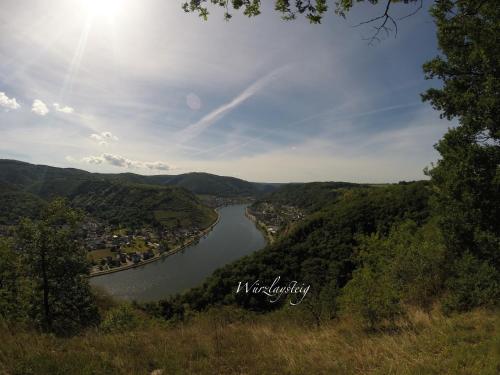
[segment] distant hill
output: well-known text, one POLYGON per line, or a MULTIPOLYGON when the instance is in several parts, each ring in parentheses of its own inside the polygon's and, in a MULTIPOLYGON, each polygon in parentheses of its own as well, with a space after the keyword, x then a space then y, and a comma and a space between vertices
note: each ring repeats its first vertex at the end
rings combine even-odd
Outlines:
POLYGON ((262 183, 251 182, 233 177, 225 176, 220 176, 207 173, 196 172, 177 175, 166 175, 144 176, 131 173, 108 175, 109 178, 125 181, 159 185, 173 185, 183 187, 196 194, 205 195, 211 195, 223 197, 258 196, 276 190, 280 184, 262 183))
POLYGON ((112 178, 108 175, 97 174, 75 169, 58 168, 33 164, 10 160, 0 160, 0 225, 14 224, 22 217, 35 217, 46 202, 54 197, 65 197, 75 206, 83 209, 93 216, 115 225, 123 225, 131 227, 140 227, 145 225, 170 227, 175 226, 188 227, 192 226, 205 227, 215 220, 216 215, 211 209, 203 205, 195 194, 179 186, 168 186, 133 182, 131 178, 112 178))
POLYGON ((262 202, 268 202, 278 206, 283 205, 288 205, 297 207, 310 213, 320 209, 329 204, 333 203, 340 194, 347 189, 362 188, 368 186, 366 185, 344 182, 314 182, 310 183, 294 183, 284 184, 276 190, 265 195, 255 202, 254 205, 257 205, 262 202))
POLYGON ((146 176, 132 173, 106 174, 92 173, 82 170, 70 168, 59 168, 42 165, 38 165, 12 160, 0 159, 0 183, 6 183, 46 197, 52 194, 60 195, 77 186, 82 180, 95 179, 154 185, 173 185, 182 187, 196 194, 205 195, 212 195, 226 197, 251 196, 258 196, 276 190, 280 184, 250 182, 233 177, 221 176, 206 173, 196 172, 177 175, 164 175, 146 176))

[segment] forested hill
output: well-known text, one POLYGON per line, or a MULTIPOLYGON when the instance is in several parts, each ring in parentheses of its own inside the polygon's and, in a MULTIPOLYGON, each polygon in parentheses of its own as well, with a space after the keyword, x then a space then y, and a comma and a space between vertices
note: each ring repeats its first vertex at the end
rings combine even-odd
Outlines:
POLYGON ((94 174, 80 170, 38 166, 22 162, 1 160, 0 165, 0 225, 15 225, 21 217, 36 217, 46 202, 56 197, 66 197, 73 206, 82 209, 96 218, 114 225, 136 228, 146 226, 162 226, 167 227, 178 226, 187 227, 196 226, 200 228, 206 227, 214 221, 216 216, 213 210, 203 205, 196 195, 182 187, 141 184, 109 178, 104 175, 94 174))
POLYGON ((109 175, 106 175, 113 179, 124 181, 131 181, 148 184, 181 186, 196 194, 205 195, 211 195, 223 197, 260 196, 266 193, 276 190, 281 184, 261 183, 256 183, 243 180, 234 177, 213 175, 213 174, 198 172, 192 172, 190 173, 175 175, 164 175, 146 176, 129 173, 109 175))
POLYGON ((0 183, 12 185, 23 190, 32 192, 38 195, 45 195, 58 194, 72 188, 77 185, 83 180, 96 179, 139 184, 180 186, 196 194, 203 194, 227 197, 244 196, 258 196, 276 189, 279 184, 256 183, 243 180, 237 178, 196 172, 177 175, 165 175, 145 176, 132 173, 106 174, 92 173, 82 170, 70 168, 59 168, 42 165, 38 165, 12 160, 2 159, 0 163, 0 183))
MULTIPOLYGON (((360 237, 377 233, 381 236, 385 236, 396 226, 411 222, 418 226, 425 224, 429 217, 429 190, 426 182, 420 182, 396 184, 384 187, 374 187, 345 190, 341 193, 336 190, 337 197, 332 201, 327 193, 314 204, 322 204, 322 208, 294 226, 288 235, 271 245, 218 270, 201 286, 190 291, 171 302, 163 303, 186 304, 195 309, 203 309, 210 305, 225 304, 235 304, 249 309, 263 311, 277 308, 279 304, 270 304, 264 295, 242 294, 234 294, 234 287, 240 282, 260 280, 262 285, 268 285, 279 275, 283 281, 294 280, 313 285, 313 293, 328 292, 329 286, 333 285, 337 288, 342 288, 347 283, 356 267, 356 252, 360 237)), ((320 183, 312 190, 321 189, 320 183)))
POLYGON ((291 183, 282 185, 280 188, 263 196, 254 203, 255 206, 263 202, 268 202, 276 206, 287 205, 294 206, 309 213, 313 212, 322 208, 327 204, 332 203, 340 195, 347 190, 351 189, 367 187, 367 185, 345 182, 312 182, 310 183, 291 183))

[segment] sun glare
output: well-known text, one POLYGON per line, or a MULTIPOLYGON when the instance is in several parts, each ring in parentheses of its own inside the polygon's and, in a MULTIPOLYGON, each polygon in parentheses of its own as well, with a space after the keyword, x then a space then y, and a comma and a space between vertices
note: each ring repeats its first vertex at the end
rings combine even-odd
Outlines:
POLYGON ((122 7, 123 0, 82 0, 84 5, 88 11, 91 16, 112 17, 116 16, 120 11, 122 7))

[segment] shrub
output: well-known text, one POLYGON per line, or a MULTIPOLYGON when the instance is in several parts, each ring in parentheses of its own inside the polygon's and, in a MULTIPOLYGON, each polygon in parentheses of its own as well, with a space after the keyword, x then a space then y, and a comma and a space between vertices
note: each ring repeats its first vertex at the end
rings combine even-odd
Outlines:
POLYGON ((446 282, 448 293, 443 302, 443 308, 446 313, 454 311, 465 311, 478 306, 485 306, 498 304, 500 300, 500 274, 495 268, 485 261, 481 261, 467 251, 462 257, 455 261, 453 265, 452 274, 446 282))
POLYGON ((110 310, 106 314, 105 318, 101 324, 101 329, 106 332, 117 332, 129 330, 137 328, 140 324, 140 318, 137 312, 128 304, 122 304, 110 310))

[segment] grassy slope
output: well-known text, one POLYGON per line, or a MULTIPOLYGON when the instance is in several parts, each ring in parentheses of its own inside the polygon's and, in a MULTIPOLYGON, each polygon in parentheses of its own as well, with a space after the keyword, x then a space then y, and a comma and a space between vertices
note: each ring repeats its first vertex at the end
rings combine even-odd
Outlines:
POLYGON ((496 311, 477 310, 472 312, 451 317, 445 317, 436 312, 429 315, 415 310, 398 332, 367 333, 347 318, 316 329, 290 318, 283 311, 263 316, 248 315, 243 319, 230 318, 223 312, 205 313, 182 325, 170 326, 163 322, 144 319, 141 327, 122 333, 105 333, 98 331, 89 331, 81 336, 66 339, 0 327, 0 374, 149 374, 156 369, 163 369, 165 374, 393 374, 497 374, 500 369, 500 314, 496 311))

